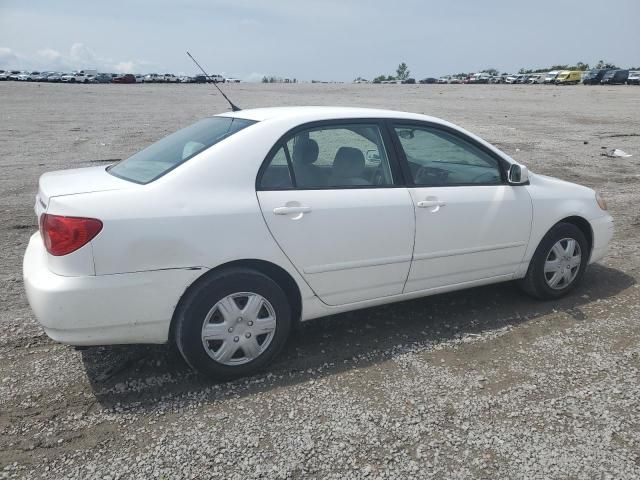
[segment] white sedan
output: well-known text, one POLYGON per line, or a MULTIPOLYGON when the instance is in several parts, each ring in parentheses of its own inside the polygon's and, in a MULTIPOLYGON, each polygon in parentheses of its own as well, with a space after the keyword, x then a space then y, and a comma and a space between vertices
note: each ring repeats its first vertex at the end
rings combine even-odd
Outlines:
POLYGON ((250 374, 267 364, 282 348, 294 323, 341 312, 503 281, 518 280, 525 291, 540 299, 556 299, 568 293, 580 280, 588 264, 603 258, 613 233, 613 223, 602 198, 589 188, 533 173, 490 144, 451 123, 428 116, 384 110, 318 107, 250 109, 206 118, 163 139, 118 164, 53 172, 41 176, 35 206, 41 230, 31 238, 24 260, 25 289, 32 308, 49 337, 71 345, 91 345, 175 342, 190 366, 219 379, 250 374))

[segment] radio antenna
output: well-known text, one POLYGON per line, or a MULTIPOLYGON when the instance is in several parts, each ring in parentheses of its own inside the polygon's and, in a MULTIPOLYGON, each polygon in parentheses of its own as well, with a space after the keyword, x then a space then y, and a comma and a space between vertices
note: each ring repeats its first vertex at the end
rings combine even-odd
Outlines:
POLYGON ((213 83, 219 92, 229 104, 231 106, 231 110, 235 112, 242 110, 232 102, 218 86, 216 81, 212 79, 202 67, 188 51, 186 53, 197 66, 203 73, 208 83, 213 83))

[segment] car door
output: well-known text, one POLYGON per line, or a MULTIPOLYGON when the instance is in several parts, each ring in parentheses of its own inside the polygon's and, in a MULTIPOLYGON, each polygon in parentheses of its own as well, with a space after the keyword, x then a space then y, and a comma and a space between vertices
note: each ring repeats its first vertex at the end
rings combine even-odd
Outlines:
POLYGON ((414 219, 413 204, 407 189, 400 180, 399 170, 391 149, 387 148, 391 140, 382 123, 369 120, 321 122, 294 130, 275 145, 258 175, 257 194, 265 221, 276 242, 321 300, 330 305, 346 304, 401 293, 410 268, 414 236, 414 219))
POLYGON ((416 233, 412 264, 405 292, 420 291, 489 279, 508 279, 513 275, 524 256, 529 238, 532 218, 532 202, 525 187, 509 185, 506 181, 505 162, 484 146, 455 130, 430 124, 394 122, 391 129, 394 140, 400 151, 402 165, 409 183, 409 190, 415 207, 416 233))

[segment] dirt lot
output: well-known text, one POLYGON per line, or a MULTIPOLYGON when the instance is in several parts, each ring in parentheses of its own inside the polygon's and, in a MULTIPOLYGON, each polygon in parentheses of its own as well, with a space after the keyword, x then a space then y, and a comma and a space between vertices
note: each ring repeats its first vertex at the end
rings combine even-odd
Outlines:
POLYGON ((0 87, 0 469, 0 478, 428 478, 640 478, 640 166, 640 87, 317 85, 229 85, 227 91, 242 106, 311 104, 372 106, 422 112, 446 118, 484 137, 535 171, 594 187, 603 193, 615 218, 617 230, 609 257, 589 269, 582 285, 568 298, 551 304, 532 301, 509 283, 350 313, 305 324, 269 371, 249 379, 219 385, 192 374, 170 346, 98 348, 81 352, 50 342, 33 318, 23 292, 20 263, 29 237, 36 229, 33 205, 38 175, 48 170, 93 165, 125 157, 152 141, 203 116, 227 109, 208 85, 56 85, 1 82, 0 87), (634 156, 615 160, 602 156, 602 147, 618 147, 634 156))

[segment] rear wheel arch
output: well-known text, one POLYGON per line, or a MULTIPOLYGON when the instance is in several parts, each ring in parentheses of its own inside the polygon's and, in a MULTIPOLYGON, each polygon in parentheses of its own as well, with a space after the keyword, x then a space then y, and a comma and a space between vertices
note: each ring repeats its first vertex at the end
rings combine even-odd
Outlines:
POLYGON ((300 290, 294 278, 285 270, 281 267, 268 261, 256 259, 246 259, 242 260, 236 260, 222 264, 208 271, 196 279, 182 294, 174 310, 169 331, 169 341, 174 341, 175 337, 176 319, 176 314, 180 309, 183 302, 195 288, 210 277, 226 270, 240 267, 256 271, 265 275, 273 280, 282 288, 286 295, 291 309, 291 317, 294 325, 300 321, 302 310, 302 303, 300 290))

